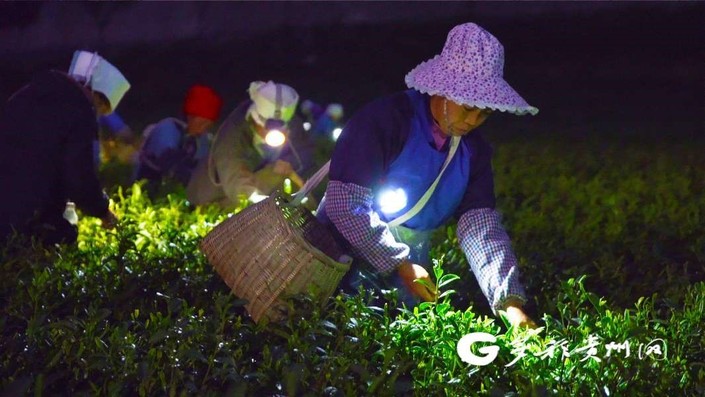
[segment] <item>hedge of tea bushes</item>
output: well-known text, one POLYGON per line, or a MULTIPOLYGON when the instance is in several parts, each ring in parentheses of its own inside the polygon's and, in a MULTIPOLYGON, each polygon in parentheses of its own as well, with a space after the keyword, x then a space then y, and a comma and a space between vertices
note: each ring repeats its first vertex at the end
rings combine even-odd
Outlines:
MULTIPOLYGON (((623 142, 610 142, 598 137, 591 141, 576 143, 529 137, 495 143, 495 181, 499 210, 513 242, 527 285, 541 289, 529 291, 534 295, 554 293, 561 280, 587 275, 586 283, 594 291, 623 307, 630 307, 636 298, 658 292, 670 302, 678 302, 683 296, 683 285, 705 280, 705 159, 700 153, 698 142, 677 143, 642 141, 636 137, 623 142)), ((459 264, 451 270, 466 275, 467 264, 457 246, 454 227, 450 226, 437 237, 437 250, 446 254, 446 260, 459 264)), ((550 300, 536 303, 550 312, 550 300)))
POLYGON ((4 247, 2 254, 0 338, 0 386, 6 395, 237 395, 270 396, 447 395, 452 396, 503 395, 702 395, 705 391, 705 367, 703 255, 703 162, 695 145, 661 147, 539 142, 533 146, 518 140, 496 142, 495 172, 499 207, 515 247, 539 330, 512 329, 500 318, 492 317, 454 241, 453 225, 439 232, 433 253, 435 276, 444 293, 438 302, 400 311, 393 307, 394 293, 387 291, 380 297, 365 293, 355 297, 337 295, 325 302, 314 302, 304 295, 291 300, 289 318, 278 324, 254 324, 243 309, 244 302, 231 294, 197 249, 200 238, 228 215, 213 208, 193 208, 179 192, 151 202, 139 185, 112 191, 112 208, 121 219, 118 229, 105 232, 94 218, 81 218, 78 246, 55 249, 4 247), (495 342, 475 344, 471 352, 482 357, 481 347, 498 346, 495 359, 485 366, 464 363, 457 351, 458 340, 471 333, 491 334, 495 342))

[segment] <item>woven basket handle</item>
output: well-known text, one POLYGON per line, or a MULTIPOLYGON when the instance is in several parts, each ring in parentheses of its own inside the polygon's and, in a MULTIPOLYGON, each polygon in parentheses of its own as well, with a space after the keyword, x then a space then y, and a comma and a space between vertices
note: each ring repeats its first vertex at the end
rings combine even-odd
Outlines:
POLYGON ((292 195, 294 197, 290 204, 294 206, 299 206, 307 195, 320 184, 320 183, 327 175, 329 171, 330 164, 330 160, 329 160, 305 182, 304 186, 297 192, 292 195))

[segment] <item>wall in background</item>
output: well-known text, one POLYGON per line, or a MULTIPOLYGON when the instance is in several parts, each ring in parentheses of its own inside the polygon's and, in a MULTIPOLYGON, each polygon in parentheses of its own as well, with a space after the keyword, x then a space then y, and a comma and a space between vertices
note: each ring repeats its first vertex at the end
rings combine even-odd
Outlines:
POLYGON ((677 4, 651 3, 573 2, 546 3, 542 2, 306 2, 121 2, 0 2, 0 53, 20 53, 51 49, 56 50, 110 46, 161 43, 184 39, 231 40, 235 38, 246 38, 269 31, 276 31, 284 26, 296 27, 401 23, 424 23, 463 16, 469 19, 476 17, 529 18, 537 16, 568 14, 589 16, 595 12, 628 7, 659 7, 665 10, 678 8, 677 4))

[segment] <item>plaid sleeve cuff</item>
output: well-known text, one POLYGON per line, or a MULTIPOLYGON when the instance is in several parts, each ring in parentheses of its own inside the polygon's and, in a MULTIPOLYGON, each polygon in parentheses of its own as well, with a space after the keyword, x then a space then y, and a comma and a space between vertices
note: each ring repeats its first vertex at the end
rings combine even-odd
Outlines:
POLYGON ((372 208, 373 196, 371 189, 350 183, 343 183, 339 181, 330 181, 326 191, 325 210, 329 218, 336 228, 350 244, 355 254, 369 263, 379 271, 384 273, 394 270, 409 254, 409 247, 402 243, 397 242, 390 231, 388 226, 372 208))
POLYGON ((510 297, 518 298, 522 303, 526 302, 524 289, 519 279, 519 270, 517 260, 512 250, 509 237, 501 224, 501 217, 496 210, 488 208, 470 210, 463 214, 458 222, 457 233, 461 248, 464 252, 482 290, 495 314, 499 310, 503 309, 504 303, 510 297))

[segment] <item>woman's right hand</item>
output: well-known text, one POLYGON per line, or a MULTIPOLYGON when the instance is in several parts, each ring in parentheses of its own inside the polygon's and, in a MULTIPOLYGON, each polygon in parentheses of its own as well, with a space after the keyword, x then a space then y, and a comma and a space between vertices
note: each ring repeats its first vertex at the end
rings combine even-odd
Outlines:
POLYGON ((273 165, 273 172, 279 175, 283 176, 288 177, 293 173, 294 173, 294 170, 292 166, 289 162, 281 160, 276 160, 273 165))
POLYGON ((296 173, 290 163, 282 160, 276 160, 273 166, 273 172, 279 175, 284 176, 290 179, 294 184, 300 188, 303 187, 304 183, 303 179, 296 173))
POLYGON ((103 229, 113 229, 117 226, 118 220, 114 213, 109 210, 107 214, 101 218, 101 225, 103 229))
POLYGON ((402 264, 397 267, 397 271, 406 287, 416 296, 428 302, 435 301, 436 295, 436 287, 425 268, 421 266, 405 260, 402 264), (433 289, 430 289, 423 284, 427 284, 433 289), (423 282, 416 282, 417 279, 423 282))

